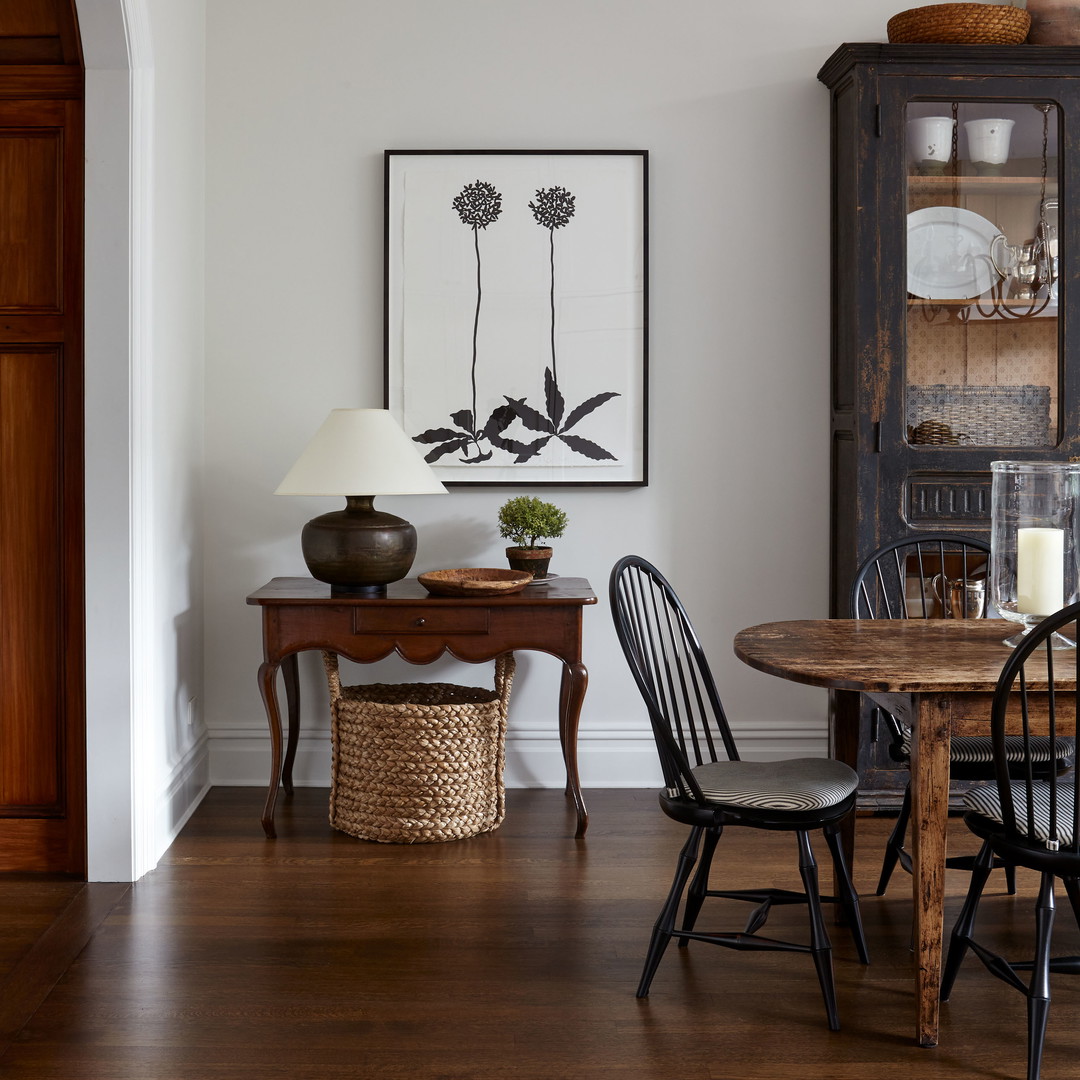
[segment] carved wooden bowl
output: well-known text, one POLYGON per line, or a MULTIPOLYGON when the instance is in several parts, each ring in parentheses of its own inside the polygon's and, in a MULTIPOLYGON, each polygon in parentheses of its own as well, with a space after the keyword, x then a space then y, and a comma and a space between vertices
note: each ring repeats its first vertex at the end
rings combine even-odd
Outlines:
POLYGON ((417 580, 433 595, 455 596, 459 597, 509 595, 521 591, 532 579, 532 573, 508 569, 484 568, 460 568, 431 571, 418 575, 417 580))

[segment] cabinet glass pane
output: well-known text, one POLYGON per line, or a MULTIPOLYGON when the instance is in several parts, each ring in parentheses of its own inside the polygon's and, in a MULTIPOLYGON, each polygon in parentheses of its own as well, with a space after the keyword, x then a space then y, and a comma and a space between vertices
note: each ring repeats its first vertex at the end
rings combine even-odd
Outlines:
POLYGON ((905 432, 912 445, 992 447, 1051 446, 1058 442, 1060 372, 1058 310, 1059 218, 1063 220, 1059 194, 1059 109, 1053 104, 982 102, 916 101, 907 105, 907 283, 905 432))

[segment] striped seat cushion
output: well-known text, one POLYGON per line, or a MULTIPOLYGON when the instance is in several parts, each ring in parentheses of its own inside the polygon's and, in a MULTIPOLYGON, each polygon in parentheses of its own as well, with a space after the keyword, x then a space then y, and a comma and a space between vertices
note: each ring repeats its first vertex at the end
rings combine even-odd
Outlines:
MULTIPOLYGON (((991 764, 993 760, 992 742, 989 736, 956 736, 950 742, 950 760, 955 763, 974 764, 991 764)), ((1045 736, 1031 737, 1030 743, 1032 760, 1037 763, 1044 763, 1055 759, 1066 761, 1073 756, 1074 747, 1071 739, 1057 738, 1057 755, 1052 754, 1050 737, 1045 736)), ((1017 762, 1024 760, 1023 738, 1019 736, 1006 736, 1007 760, 1017 762)), ((910 758, 912 735, 911 727, 906 727, 901 745, 902 752, 910 758)))
POLYGON ((801 758, 769 762, 725 761, 708 763, 695 767, 692 771, 707 800, 714 803, 748 808, 798 812, 826 809, 842 802, 858 788, 858 776, 850 767, 833 759, 821 758, 801 758))
MULTIPOLYGON (((1071 785, 1057 787, 1057 823, 1056 836, 1051 838, 1050 821, 1050 785, 1044 781, 1032 784, 1035 838, 1050 848, 1067 847, 1072 844, 1074 835, 1073 822, 1074 799, 1071 785), (1056 844, 1050 844, 1051 839, 1056 840, 1056 844)), ((964 797, 965 806, 970 810, 994 822, 1002 823, 1002 814, 1000 794, 996 784, 982 784, 968 790, 964 797)), ((1017 828, 1023 836, 1028 836, 1028 827, 1026 803, 1026 790, 1023 784, 1014 784, 1011 789, 1017 828)))

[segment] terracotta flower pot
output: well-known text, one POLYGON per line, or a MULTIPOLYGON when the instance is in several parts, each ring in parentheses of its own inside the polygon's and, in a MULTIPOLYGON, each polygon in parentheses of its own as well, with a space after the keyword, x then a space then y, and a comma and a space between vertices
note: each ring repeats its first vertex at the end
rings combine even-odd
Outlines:
POLYGON ((512 546, 505 549, 506 556, 511 569, 531 572, 535 579, 542 579, 547 577, 549 564, 554 550, 549 547, 541 547, 529 548, 512 546))

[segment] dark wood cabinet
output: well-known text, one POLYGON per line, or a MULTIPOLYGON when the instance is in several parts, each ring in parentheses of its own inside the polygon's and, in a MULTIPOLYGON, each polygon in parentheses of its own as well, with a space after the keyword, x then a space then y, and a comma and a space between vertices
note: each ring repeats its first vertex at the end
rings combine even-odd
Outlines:
MULTIPOLYGON (((876 546, 915 532, 946 530, 989 537, 991 460, 1076 460, 1080 454, 1080 400, 1077 307, 1080 302, 1080 216, 1066 212, 1080 181, 1080 48, 867 44, 842 44, 818 72, 831 94, 832 181, 831 516, 830 615, 847 617, 849 587, 856 567, 876 546)), ((864 805, 891 802, 907 778, 889 760, 884 730, 861 764, 864 805)))
POLYGON ((73 0, 14 0, 0 4, 0 674, 0 872, 86 874, 86 807, 83 560, 83 250, 84 74, 73 0))

